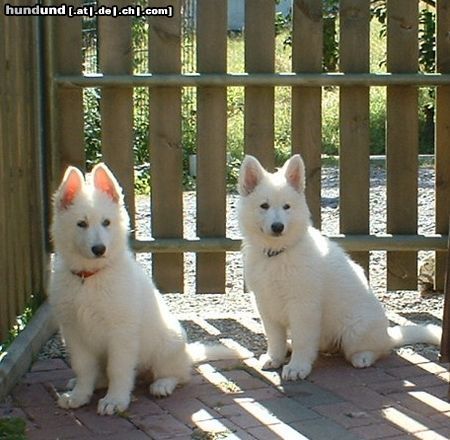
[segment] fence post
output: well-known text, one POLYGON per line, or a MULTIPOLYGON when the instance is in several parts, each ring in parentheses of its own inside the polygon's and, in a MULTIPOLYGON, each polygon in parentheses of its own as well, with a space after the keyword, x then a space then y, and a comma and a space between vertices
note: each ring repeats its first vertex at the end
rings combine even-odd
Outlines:
MULTIPOLYGON (((386 142, 387 176, 387 232, 393 234, 417 234, 418 155, 418 91, 416 86, 387 86, 387 137, 386 142)), ((411 72, 418 72, 418 0, 387 0, 387 63, 388 71, 392 73, 411 72)), ((387 287, 394 290, 407 289, 417 289, 417 252, 387 252, 387 287)))
MULTIPOLYGON (((244 142, 245 152, 256 156, 268 170, 273 171, 274 165, 274 87, 245 87, 244 142)), ((271 0, 245 0, 245 65, 247 73, 274 72, 275 33, 275 2, 271 0)))
MULTIPOLYGON (((183 234, 182 165, 183 149, 181 141, 181 89, 177 87, 161 87, 150 91, 150 144, 151 178, 152 235, 156 238, 181 238, 183 234)), ((173 0, 171 4, 174 12, 174 17, 149 17, 149 64, 151 73, 181 73, 181 0, 173 0)), ((152 259, 154 279, 158 287, 165 292, 183 292, 183 254, 167 254, 165 255, 153 255, 152 259)), ((151 0, 149 6, 160 7, 160 2, 151 0)))
MULTIPOLYGON (((226 153, 227 131, 227 91, 225 87, 198 87, 197 92, 197 227, 198 237, 217 237, 226 235, 226 153)), ((219 0, 197 0, 197 55, 198 71, 204 73, 219 73, 227 71, 227 1, 219 0)), ((225 253, 196 254, 197 269, 196 273, 197 293, 225 293, 225 253)))
MULTIPOLYGON (((305 163, 306 171, 306 197, 315 227, 320 228, 321 224, 321 153, 322 149, 321 118, 321 87, 292 87, 292 118, 291 122, 292 140, 292 153, 300 153, 305 163)), ((314 0, 294 0, 293 7, 292 54, 292 69, 294 73, 311 72, 322 72, 323 19, 322 2, 314 0)))
MULTIPOLYGON (((340 87, 340 146, 339 150, 340 184, 340 233, 369 234, 369 158, 370 154, 369 143, 369 87, 340 87)), ((340 71, 347 73, 363 73, 369 71, 369 35, 370 7, 369 0, 341 0, 340 5, 340 71)), ((352 257, 364 268, 367 275, 369 274, 369 253, 352 253, 352 257)))
MULTIPOLYGON (((445 234, 448 232, 448 219, 450 215, 450 141, 450 86, 438 86, 436 90, 435 160, 435 185, 436 203, 435 207, 436 217, 436 233, 445 234)), ((450 26, 450 0, 439 0, 436 7, 437 13, 436 61, 437 65, 437 71, 440 73, 450 73, 450 41, 448 33, 450 26)), ((436 252, 435 277, 435 289, 442 290, 444 286, 444 279, 446 263, 444 252, 436 252)))
MULTIPOLYGON (((133 88, 114 88, 102 88, 101 95, 101 119, 102 155, 104 160, 112 169, 124 189, 125 202, 127 206, 131 221, 131 229, 134 229, 135 212, 134 199, 133 113, 133 88)), ((132 49, 131 18, 127 16, 117 17, 99 16, 99 55, 101 72, 105 74, 132 74, 132 65, 133 53, 132 49)), ((113 6, 118 2, 112 0, 100 0, 100 5, 113 6)))
MULTIPOLYGON (((69 165, 76 166, 84 170, 86 163, 85 154, 84 129, 83 91, 79 89, 65 89, 59 88, 56 92, 56 110, 53 114, 56 118, 56 123, 52 125, 56 132, 55 140, 57 144, 53 146, 52 154, 58 149, 58 160, 53 176, 53 188, 59 183, 65 168, 69 165)), ((53 17, 54 28, 52 48, 55 52, 55 74, 62 74, 81 75, 82 71, 82 17, 53 17)), ((58 2, 72 5, 78 7, 82 5, 82 0, 74 0, 67 2, 58 2)))

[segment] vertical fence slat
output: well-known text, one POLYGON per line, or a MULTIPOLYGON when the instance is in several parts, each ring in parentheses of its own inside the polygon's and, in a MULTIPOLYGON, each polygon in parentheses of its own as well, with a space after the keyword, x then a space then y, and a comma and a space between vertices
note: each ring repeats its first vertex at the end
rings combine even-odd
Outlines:
MULTIPOLYGON (((435 185, 436 197, 436 203, 435 207, 436 215, 436 233, 443 234, 448 234, 450 210, 450 145, 449 141, 450 137, 450 86, 441 86, 436 88, 436 110, 435 163, 436 181, 435 185)), ((450 28, 450 0, 439 0, 437 3, 437 35, 436 39, 437 71, 441 73, 450 73, 450 41, 448 32, 450 28)), ((445 253, 441 252, 436 252, 436 263, 435 286, 437 290, 442 290, 444 286, 445 263, 446 259, 445 253)))
MULTIPOLYGON (((321 224, 321 124, 321 87, 292 87, 292 114, 291 119, 292 141, 292 152, 301 154, 304 160, 306 169, 306 198, 311 212, 314 225, 319 228, 321 224)), ((322 30, 323 26, 322 3, 314 0, 294 0, 293 7, 292 56, 292 70, 297 73, 308 72, 322 72, 322 43, 323 37, 322 30)))
MULTIPOLYGON (((387 170, 387 232, 401 234, 417 234, 418 154, 418 92, 415 86, 388 86, 387 91, 387 138, 386 142, 387 170)), ((394 73, 411 72, 417 72, 418 66, 418 0, 387 0, 387 64, 388 72, 394 73)), ((417 289, 417 252, 387 252, 387 265, 388 269, 387 282, 388 289, 417 289)))
MULTIPOLYGON (((152 233, 155 238, 178 238, 183 237, 182 162, 181 125, 181 88, 168 88, 162 87, 151 90, 150 95, 150 144, 151 178, 152 233)), ((174 11, 174 16, 170 18, 162 17, 149 17, 150 32, 149 39, 149 64, 151 73, 181 73, 181 0, 171 1, 174 11)), ((154 278, 158 287, 165 292, 183 292, 183 254, 165 254, 152 256, 154 278)), ((157 1, 151 0, 148 5, 157 7, 161 4, 157 1)))
MULTIPOLYGON (((133 88, 103 88, 101 96, 102 153, 104 160, 112 169, 124 189, 125 201, 130 215, 132 230, 134 227, 134 216, 135 212, 134 199, 134 171, 133 148, 133 88)), ((132 50, 131 17, 113 17, 100 16, 99 21, 99 58, 101 71, 106 74, 132 74, 132 50)), ((118 3, 113 0, 101 0, 100 5, 112 6, 118 3)))
POLYGON ((29 114, 30 118, 29 151, 28 158, 28 188, 29 194, 28 201, 28 211, 35 213, 30 222, 30 235, 33 239, 29 240, 32 263, 31 271, 32 277, 33 294, 37 296, 39 301, 45 300, 45 284, 49 261, 45 243, 47 225, 45 221, 45 215, 49 200, 45 200, 46 190, 44 178, 45 174, 43 160, 44 136, 42 100, 43 102, 44 85, 43 70, 40 62, 43 56, 42 49, 39 43, 42 36, 40 34, 43 17, 33 18, 30 40, 36 44, 27 44, 30 52, 29 59, 34 69, 33 81, 28 81, 28 97, 32 97, 33 103, 32 109, 29 114))
MULTIPOLYGON (((13 220, 13 214, 15 213, 14 192, 13 183, 15 178, 13 166, 16 149, 10 147, 15 145, 15 134, 13 130, 9 129, 5 129, 0 133, 3 138, 3 155, 2 160, 3 176, 2 185, 4 192, 1 202, 5 205, 4 218, 5 222, 3 240, 3 262, 5 266, 4 276, 2 284, 2 305, 4 308, 2 313, 5 317, 5 321, 1 323, 2 335, 6 337, 9 329, 15 317, 15 297, 17 288, 15 276, 16 267, 14 242, 15 224, 13 220)), ((3 61, 2 65, 4 69, 3 83, 2 112, 4 117, 3 124, 5 128, 13 127, 13 118, 15 113, 14 104, 14 98, 15 78, 13 66, 15 65, 14 60, 14 56, 16 52, 14 46, 14 17, 2 17, 2 29, 4 33, 4 44, 3 61)))
MULTIPOLYGON (((340 94, 340 218, 340 232, 346 234, 368 234, 369 228, 369 87, 340 87, 340 94)), ((369 71, 369 27, 370 13, 368 0, 341 0, 340 5, 340 71, 347 73, 363 73, 369 71)), ((365 252, 352 253, 353 258, 369 273, 369 254, 365 252)))
POLYGON ((0 241, 2 245, 2 257, 0 257, 0 277, 1 281, 0 296, 0 341, 7 337, 9 329, 14 325, 17 315, 22 314, 30 299, 31 294, 37 294, 42 286, 39 277, 35 278, 36 270, 43 271, 42 256, 42 206, 41 195, 35 179, 39 173, 38 164, 33 160, 39 147, 37 140, 36 97, 34 91, 36 68, 34 53, 34 23, 36 19, 32 17, 2 17, 0 23, 3 38, 0 44, 0 75, 2 79, 0 86, 0 100, 2 104, 0 118, 0 241))
MULTIPOLYGON (((244 140, 246 153, 256 156, 266 168, 272 171, 274 167, 274 87, 246 87, 245 91, 244 140)), ((274 71, 275 45, 275 28, 274 24, 275 4, 274 0, 245 0, 245 66, 248 73, 269 73, 274 71)))
POLYGON ((7 125, 6 118, 7 113, 6 104, 6 47, 7 41, 6 34, 7 30, 6 25, 6 18, 4 14, 0 14, 0 29, 3 29, 4 35, 0 42, 0 78, 4 78, 0 83, 0 101, 4 110, 0 112, 0 239, 3 244, 3 252, 0 252, 0 279, 3 280, 0 286, 0 341, 4 338, 7 333, 8 327, 7 299, 8 281, 7 275, 8 269, 8 264, 7 225, 7 214, 6 210, 7 192, 7 158, 6 158, 8 142, 7 137, 9 131, 5 129, 7 125))
POLYGON ((16 272, 18 288, 16 295, 15 314, 19 315, 24 309, 29 299, 31 292, 31 271, 30 246, 24 238, 29 236, 31 215, 29 215, 28 202, 29 197, 27 184, 29 176, 28 163, 30 152, 29 115, 33 108, 33 95, 30 96, 27 86, 35 73, 32 67, 28 52, 30 45, 30 34, 29 30, 32 20, 30 16, 24 19, 16 19, 15 28, 16 35, 21 35, 20 39, 16 44, 16 59, 15 74, 16 78, 14 126, 10 128, 16 132, 14 148, 16 149, 16 160, 13 166, 16 176, 14 187, 14 202, 16 206, 16 215, 11 216, 16 225, 16 272))
MULTIPOLYGON (((197 89, 197 227, 197 233, 199 237, 214 237, 225 236, 226 202, 226 150, 227 128, 227 93, 225 87, 202 87, 197 89)), ((197 59, 198 71, 203 73, 226 72, 227 66, 226 54, 227 36, 227 2, 222 0, 197 0, 197 59)), ((225 253, 201 253, 196 256, 197 266, 196 279, 198 293, 225 293, 225 253)))
MULTIPOLYGON (((56 143, 53 147, 52 153, 58 156, 54 179, 58 182, 67 166, 72 165, 85 169, 84 122, 82 90, 78 88, 70 89, 59 88, 57 92, 56 132, 56 143)), ((55 17, 54 43, 53 48, 55 53, 56 73, 63 74, 80 75, 82 71, 82 18, 78 17, 55 17)), ((78 6, 82 4, 81 0, 75 0, 67 2, 57 2, 78 6)))

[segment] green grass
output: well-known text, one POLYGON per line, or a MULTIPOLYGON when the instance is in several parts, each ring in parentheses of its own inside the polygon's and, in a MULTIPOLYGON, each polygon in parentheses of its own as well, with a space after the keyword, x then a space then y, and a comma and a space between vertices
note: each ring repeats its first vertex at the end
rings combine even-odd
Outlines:
POLYGON ((26 436, 25 432, 26 426, 26 422, 22 418, 16 417, 9 417, 0 419, 0 440, 26 440, 26 436))

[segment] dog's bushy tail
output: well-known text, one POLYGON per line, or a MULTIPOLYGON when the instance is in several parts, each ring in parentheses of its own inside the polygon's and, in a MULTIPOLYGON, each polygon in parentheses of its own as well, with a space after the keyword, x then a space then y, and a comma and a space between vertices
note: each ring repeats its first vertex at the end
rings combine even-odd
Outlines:
POLYGON ((188 344, 188 352, 191 359, 194 364, 211 361, 231 359, 244 359, 254 356, 251 352, 242 347, 238 346, 234 348, 228 347, 222 344, 207 344, 198 342, 188 344))
POLYGON ((392 342, 392 347, 395 348, 405 345, 411 344, 422 343, 430 344, 438 346, 441 342, 442 330, 440 326, 429 324, 427 325, 411 325, 388 327, 388 333, 392 342))

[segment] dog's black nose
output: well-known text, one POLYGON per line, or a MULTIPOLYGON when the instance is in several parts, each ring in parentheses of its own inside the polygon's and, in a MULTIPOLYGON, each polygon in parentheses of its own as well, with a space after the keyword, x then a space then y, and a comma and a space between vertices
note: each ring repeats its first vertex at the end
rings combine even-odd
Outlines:
POLYGON ((98 257, 102 256, 105 252, 106 251, 106 247, 102 244, 97 244, 99 245, 94 245, 91 249, 94 255, 98 257))
POLYGON ((271 225, 271 228, 274 234, 281 234, 284 229, 284 227, 283 223, 277 222, 276 222, 271 225))

